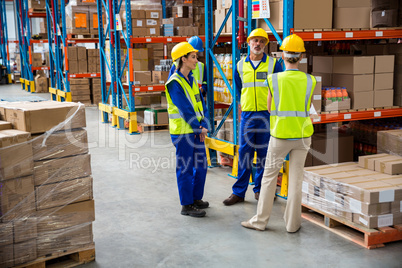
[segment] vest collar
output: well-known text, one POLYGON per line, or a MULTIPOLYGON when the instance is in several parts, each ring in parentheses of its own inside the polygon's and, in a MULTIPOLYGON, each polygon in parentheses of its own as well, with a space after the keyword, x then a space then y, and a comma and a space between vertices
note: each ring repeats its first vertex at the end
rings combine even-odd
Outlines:
MULTIPOLYGON (((261 61, 262 62, 264 62, 265 63, 267 59, 267 56, 264 51, 263 56, 263 57, 261 61)), ((247 55, 246 60, 245 58, 245 62, 250 62, 251 60, 250 59, 250 55, 247 55)))
POLYGON ((193 74, 191 70, 189 73, 189 80, 187 80, 187 78, 178 70, 176 70, 176 73, 181 77, 185 79, 185 80, 190 86, 192 89, 193 79, 193 74))

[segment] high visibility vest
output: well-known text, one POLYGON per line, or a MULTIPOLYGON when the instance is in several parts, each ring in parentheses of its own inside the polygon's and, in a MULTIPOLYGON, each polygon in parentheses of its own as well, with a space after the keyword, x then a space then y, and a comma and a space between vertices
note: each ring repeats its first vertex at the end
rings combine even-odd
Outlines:
POLYGON ((178 135, 183 134, 189 134, 194 132, 190 124, 187 123, 181 115, 178 108, 172 101, 168 90, 167 85, 173 81, 177 81, 181 86, 187 98, 193 107, 196 117, 191 120, 198 120, 199 123, 204 117, 204 113, 202 101, 199 88, 195 80, 194 79, 192 87, 190 87, 184 78, 180 76, 175 72, 169 79, 165 85, 165 91, 168 105, 169 127, 170 134, 178 135))
POLYGON ((238 62, 237 67, 242 83, 241 100, 241 111, 268 111, 267 105, 268 89, 264 82, 267 78, 268 75, 273 73, 274 67, 276 63, 276 59, 267 56, 267 60, 264 62, 261 61, 257 69, 255 71, 250 62, 246 62, 246 57, 238 62))
POLYGON ((285 71, 287 72, 271 74, 268 78, 269 87, 272 97, 270 119, 270 129, 271 135, 277 138, 283 139, 304 138, 312 136, 314 131, 309 112, 311 103, 311 99, 316 83, 316 79, 310 75, 300 71, 285 71))
MULTIPOLYGON (((193 70, 192 71, 193 77, 196 81, 199 86, 200 87, 201 87, 203 83, 204 73, 204 64, 202 62, 198 62, 196 68, 193 70)), ((174 62, 175 67, 177 68, 177 64, 178 63, 174 62)))

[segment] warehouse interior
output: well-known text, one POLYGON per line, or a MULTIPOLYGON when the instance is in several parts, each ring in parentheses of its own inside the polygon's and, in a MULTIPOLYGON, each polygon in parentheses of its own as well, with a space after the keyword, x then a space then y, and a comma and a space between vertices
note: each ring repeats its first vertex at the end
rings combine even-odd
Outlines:
POLYGON ((1 23, 0 122, 0 267, 222 267, 245 266, 265 267, 274 265, 323 267, 401 267, 402 257, 402 5, 398 0, 362 0, 351 2, 344 0, 286 0, 246 1, 204 0, 101 1, 89 0, 30 0, 10 1, 2 0, 0 4, 1 23), (243 203, 228 206, 222 202, 229 196, 236 181, 241 118, 240 102, 237 98, 234 65, 248 55, 247 38, 255 27, 263 29, 270 37, 264 53, 278 60, 282 57, 281 43, 287 35, 296 34, 304 40, 305 51, 298 69, 315 77, 317 83, 312 93, 311 104, 315 111, 311 117, 314 128, 311 147, 305 162, 302 195, 302 221, 300 230, 294 233, 286 232, 284 216, 288 195, 289 161, 284 161, 278 182, 275 201, 268 225, 263 232, 244 228, 241 223, 256 215, 258 201, 253 191, 256 176, 254 167, 243 203), (198 61, 205 63, 205 100, 212 129, 205 143, 209 166, 202 200, 210 202, 204 218, 182 216, 176 169, 176 151, 169 128, 168 98, 164 88, 173 62, 171 52, 177 43, 189 41, 193 35, 201 38, 205 51, 198 53, 198 61))

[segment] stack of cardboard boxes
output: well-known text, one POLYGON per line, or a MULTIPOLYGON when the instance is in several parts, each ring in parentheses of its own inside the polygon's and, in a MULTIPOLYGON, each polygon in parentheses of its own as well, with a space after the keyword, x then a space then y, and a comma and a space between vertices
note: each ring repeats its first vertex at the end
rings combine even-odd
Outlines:
POLYGON ((90 80, 92 80, 91 87, 91 92, 92 102, 93 104, 97 104, 102 102, 101 82, 101 79, 99 78, 94 78, 90 80))
POLYGON ((377 148, 378 152, 385 153, 402 156, 402 130, 389 130, 385 131, 378 131, 377 134, 377 148))
MULTIPOLYGON (((322 78, 322 86, 345 87, 351 100, 351 109, 359 109, 383 107, 388 107, 393 105, 393 76, 394 56, 390 55, 382 55, 378 56, 334 56, 313 56, 313 75, 320 75, 322 78)), ((324 105, 324 110, 328 110, 324 105)))
POLYGON ((87 72, 90 73, 100 73, 100 53, 99 49, 87 49, 88 63, 87 62, 88 66, 87 72))
POLYGON ((70 82, 70 89, 73 103, 74 102, 80 102, 86 104, 91 104, 91 95, 90 82, 88 78, 81 78, 77 79, 71 79, 70 82))
POLYGON ((168 6, 166 10, 166 17, 168 18, 162 20, 163 28, 163 36, 184 36, 205 35, 205 9, 203 1, 192 1, 192 4, 185 1, 176 1, 174 6, 168 6))
POLYGON ((38 0, 28 0, 28 7, 29 9, 40 10, 45 10, 46 8, 46 1, 38 0))
MULTIPOLYGON (((134 37, 155 36, 160 36, 161 34, 160 30, 162 17, 162 10, 155 8, 147 8, 146 10, 142 9, 131 9, 132 27, 132 33, 134 37)), ((125 17, 123 21, 124 24, 125 17)))
MULTIPOLYGON (((232 4, 232 1, 228 0, 218 0, 217 3, 216 9, 214 13, 215 19, 215 25, 214 32, 217 33, 221 26, 224 20, 226 15, 229 11, 230 8, 232 4)), ((230 15, 230 16, 223 28, 221 33, 232 33, 232 15, 230 15)), ((245 7, 246 9, 247 5, 245 2, 245 7)))
POLYGON ((95 0, 79 0, 75 2, 77 3, 76 7, 71 5, 66 8, 72 9, 65 13, 67 14, 71 14, 71 17, 66 15, 66 25, 68 34, 79 35, 98 35, 98 18, 96 2, 95 0))
POLYGON ((80 46, 73 47, 68 47, 67 49, 69 70, 70 74, 87 73, 100 73, 100 59, 99 50, 95 49, 86 49, 86 47, 80 46))
MULTIPOLYGON (((153 60, 154 65, 160 65, 160 61, 164 59, 164 44, 162 43, 154 43, 152 44, 147 44, 146 47, 153 50, 153 58, 149 60, 153 60)), ((170 54, 169 52, 168 54, 170 54)))
POLYGON ((0 103, 0 116, 11 124, 14 129, 0 130, 0 154, 2 159, 0 169, 0 181, 2 192, 0 196, 0 267, 10 267, 22 264, 51 254, 80 249, 86 247, 93 247, 92 226, 94 219, 94 202, 92 198, 92 180, 85 125, 85 111, 84 107, 74 103, 42 102, 0 103))
POLYGON ((402 199, 402 181, 401 176, 395 175, 390 175, 367 169, 375 163, 374 158, 363 158, 359 160, 359 165, 353 162, 332 165, 328 165, 306 168, 304 172, 302 202, 312 208, 322 212, 337 216, 341 219, 361 225, 368 228, 376 228, 395 225, 402 223, 402 211, 400 206, 402 199))

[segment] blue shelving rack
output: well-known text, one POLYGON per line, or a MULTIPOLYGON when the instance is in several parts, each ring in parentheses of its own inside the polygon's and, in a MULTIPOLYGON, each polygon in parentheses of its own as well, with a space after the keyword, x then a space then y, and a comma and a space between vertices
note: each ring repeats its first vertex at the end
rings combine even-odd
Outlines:
POLYGON ((15 0, 16 16, 18 29, 17 30, 18 34, 20 58, 21 62, 21 76, 20 80, 22 89, 32 93, 36 92, 35 91, 35 87, 33 75, 32 71, 32 62, 30 50, 31 46, 30 39, 31 33, 30 20, 28 16, 28 0, 15 0))
MULTIPOLYGON (((240 48, 245 46, 245 44, 239 44, 239 22, 247 23, 244 27, 247 37, 256 26, 256 20, 252 18, 252 1, 248 0, 246 9, 247 19, 243 17, 239 17, 239 0, 232 0, 232 4, 222 24, 215 37, 213 35, 213 4, 212 0, 205 0, 205 19, 206 31, 205 35, 206 57, 208 91, 207 96, 211 131, 206 141, 208 160, 208 164, 212 167, 218 165, 216 150, 234 156, 233 167, 230 176, 237 177, 237 168, 238 158, 237 158, 239 130, 239 96, 237 96, 237 90, 234 82, 232 87, 223 72, 216 58, 213 53, 213 49, 226 23, 232 14, 232 62, 234 67, 240 59, 240 48), (213 67, 215 64, 232 96, 233 101, 228 108, 219 125, 215 129, 214 124, 214 88, 213 67), (233 112, 234 143, 217 139, 217 134, 220 129, 231 112, 233 112)), ((290 34, 290 29, 293 28, 293 0, 284 0, 284 14, 283 23, 284 28, 282 38, 290 34)), ((281 44, 282 40, 268 19, 264 19, 276 39, 281 44)))
POLYGON ((8 37, 7 21, 6 10, 6 1, 1 1, 0 6, 0 50, 2 61, 3 68, 5 68, 5 72, 7 76, 7 81, 10 85, 12 83, 9 52, 8 37))
POLYGON ((52 97, 52 100, 59 101, 71 101, 71 95, 68 77, 69 73, 67 59, 67 35, 66 30, 65 5, 65 0, 46 0, 46 16, 49 48, 50 72, 50 84, 49 91, 52 97), (62 2, 59 9, 58 1, 62 2))
POLYGON ((132 64, 132 56, 133 50, 131 44, 132 35, 131 16, 131 8, 129 0, 125 0, 126 22, 125 31, 118 28, 118 23, 122 23, 117 19, 122 6, 123 0, 103 0, 97 2, 99 31, 99 43, 101 62, 101 79, 102 103, 99 104, 99 108, 102 112, 102 122, 108 123, 110 114, 112 118, 112 126, 120 129, 124 129, 125 121, 128 120, 129 130, 129 134, 138 134, 138 129, 135 108, 135 103, 133 93, 134 87, 134 82, 132 64), (127 65, 129 70, 128 79, 128 85, 124 85, 121 79, 123 71, 127 65), (127 54, 123 63, 121 59, 121 48, 122 42, 127 49, 127 54), (110 74, 111 80, 109 86, 106 82, 106 67, 110 74), (108 21, 106 28, 104 28, 102 14, 104 11, 108 21), (123 99, 127 102, 127 107, 123 107, 123 99), (123 89, 128 87, 128 95, 123 89), (110 45, 106 49, 106 43, 110 45), (111 95, 111 103, 108 102, 111 95))

